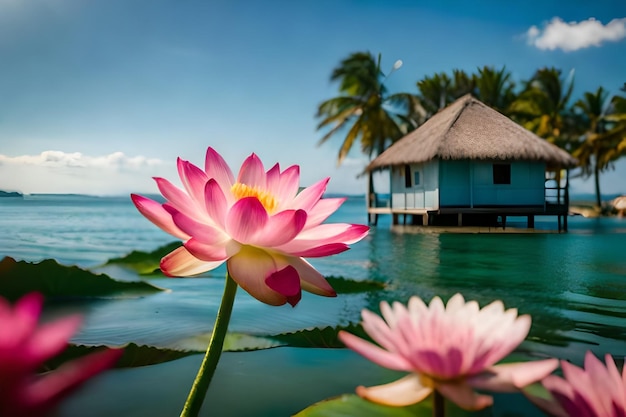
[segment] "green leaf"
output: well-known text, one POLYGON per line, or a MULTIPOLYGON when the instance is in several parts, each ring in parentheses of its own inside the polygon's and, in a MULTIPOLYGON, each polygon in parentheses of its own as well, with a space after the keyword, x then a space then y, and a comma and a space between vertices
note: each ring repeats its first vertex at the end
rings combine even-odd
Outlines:
POLYGON ((294 415, 293 417, 352 417, 356 416, 379 417, 430 417, 432 414, 430 401, 426 400, 414 405, 407 407, 394 407, 381 405, 365 400, 354 394, 346 394, 341 396, 322 401, 312 405, 294 415))
POLYGON ((342 348, 346 346, 339 340, 338 335, 339 331, 343 330, 365 339, 371 340, 360 325, 352 324, 348 326, 340 326, 334 327, 328 326, 322 329, 317 328, 301 330, 294 332, 280 334, 269 337, 283 343, 288 346, 293 347, 331 348, 342 348))
MULTIPOLYGON (((260 350, 277 347, 285 345, 285 343, 266 337, 256 336, 240 333, 227 333, 225 339, 223 350, 232 352, 237 351, 247 351, 260 350)), ((175 349, 200 352, 204 352, 208 346, 211 337, 211 333, 206 333, 177 341, 168 347, 175 349)))
MULTIPOLYGON (((71 344, 59 355, 47 361, 44 367, 46 371, 56 368, 65 362, 81 357, 105 348, 124 348, 124 354, 116 364, 116 368, 125 368, 145 366, 176 360, 188 356, 198 354, 204 354, 209 344, 210 334, 205 334, 177 342, 167 347, 148 346, 131 343, 119 346, 97 345, 81 345, 71 344)), ((227 333, 223 350, 231 352, 261 350, 281 346, 280 342, 266 338, 236 333, 227 333)))
POLYGON ((540 383, 534 383, 523 388, 522 391, 527 399, 535 406, 549 415, 559 415, 559 411, 562 412, 561 408, 548 390, 540 383))
POLYGON ((122 257, 109 259, 104 265, 109 265, 114 264, 123 266, 134 270, 141 275, 145 275, 154 274, 155 272, 160 273, 160 267, 159 267, 161 258, 181 246, 180 241, 175 241, 158 248, 151 252, 139 251, 134 251, 122 257))
MULTIPOLYGON (((361 398, 354 394, 345 394, 338 397, 328 399, 312 405, 294 415, 293 417, 352 417, 356 416, 379 417, 432 417, 432 396, 419 403, 404 407, 395 407, 378 404, 361 398)), ((449 401, 445 400, 445 413, 446 417, 481 416, 485 417, 493 415, 493 410, 489 408, 473 412, 465 411, 449 401)))
POLYGON ((171 361, 187 356, 200 353, 200 352, 161 348, 144 345, 138 345, 134 343, 130 343, 122 346, 103 346, 69 345, 62 353, 47 361, 45 365, 45 370, 52 370, 58 367, 64 363, 106 348, 124 348, 124 353, 120 359, 115 364, 115 368, 125 368, 145 366, 171 361))
POLYGON ((549 391, 540 383, 536 383, 526 386, 521 390, 528 396, 546 400, 550 400, 552 397, 549 391))
POLYGON ((367 292, 384 289, 386 285, 378 281, 366 280, 357 281, 341 277, 330 276, 326 278, 329 283, 338 294, 347 294, 352 293, 367 292))
POLYGON ((31 263, 24 261, 17 261, 10 257, 5 257, 0 263, 0 295, 10 300, 15 300, 27 293, 35 291, 40 292, 47 297, 98 297, 116 295, 141 294, 163 291, 164 290, 145 282, 127 282, 117 281, 104 274, 96 274, 75 266, 64 266, 51 259, 45 260, 38 263, 31 263))

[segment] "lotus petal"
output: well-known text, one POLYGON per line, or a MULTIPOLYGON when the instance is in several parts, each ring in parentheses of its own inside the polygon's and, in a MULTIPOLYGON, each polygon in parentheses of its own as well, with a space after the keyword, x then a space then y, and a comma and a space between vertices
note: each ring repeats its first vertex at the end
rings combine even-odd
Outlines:
POLYGON ((280 305, 286 302, 294 304, 300 300, 300 289, 324 296, 336 296, 335 292, 325 279, 303 258, 329 256, 345 251, 369 232, 368 226, 345 224, 321 224, 343 203, 344 199, 321 199, 330 178, 325 178, 299 192, 300 168, 295 164, 282 171, 278 162, 265 172, 261 159, 253 153, 244 160, 236 178, 222 157, 211 146, 206 151, 204 171, 186 160, 177 159, 178 174, 183 185, 183 190, 164 178, 155 178, 159 190, 167 201, 161 204, 141 196, 132 195, 133 201, 142 214, 165 231, 183 240, 183 246, 165 256, 161 261, 161 269, 167 276, 191 276, 213 269, 227 261, 228 272, 238 284, 256 298, 271 305, 280 305))

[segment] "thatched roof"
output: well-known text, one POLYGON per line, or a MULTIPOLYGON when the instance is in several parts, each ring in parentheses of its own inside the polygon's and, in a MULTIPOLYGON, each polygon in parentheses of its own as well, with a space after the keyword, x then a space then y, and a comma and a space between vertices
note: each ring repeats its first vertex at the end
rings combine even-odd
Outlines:
POLYGON ((545 161, 549 167, 559 167, 568 168, 576 165, 577 161, 565 151, 541 138, 468 94, 459 99, 434 115, 422 125, 395 143, 377 157, 366 167, 366 171, 378 170, 384 167, 424 162, 434 159, 520 160, 545 161))

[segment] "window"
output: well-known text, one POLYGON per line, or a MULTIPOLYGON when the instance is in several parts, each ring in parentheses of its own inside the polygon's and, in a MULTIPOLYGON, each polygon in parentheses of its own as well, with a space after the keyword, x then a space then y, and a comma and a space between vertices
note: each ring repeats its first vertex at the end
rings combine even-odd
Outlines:
POLYGON ((511 184, 511 164, 493 164, 493 184, 511 184))
POLYGON ((411 188, 412 186, 412 181, 410 165, 406 165, 404 166, 405 182, 405 188, 411 188))
POLYGON ((420 172, 415 170, 413 179, 414 181, 414 185, 420 185, 420 172))

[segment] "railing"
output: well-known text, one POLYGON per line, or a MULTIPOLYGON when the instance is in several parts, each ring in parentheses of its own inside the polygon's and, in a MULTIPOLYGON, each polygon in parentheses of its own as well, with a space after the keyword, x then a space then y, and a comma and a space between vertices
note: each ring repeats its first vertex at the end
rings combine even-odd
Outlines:
POLYGON ((546 171, 545 190, 545 198, 546 206, 555 207, 562 207, 567 208, 569 205, 568 178, 568 174, 566 170, 564 176, 562 172, 546 171))

